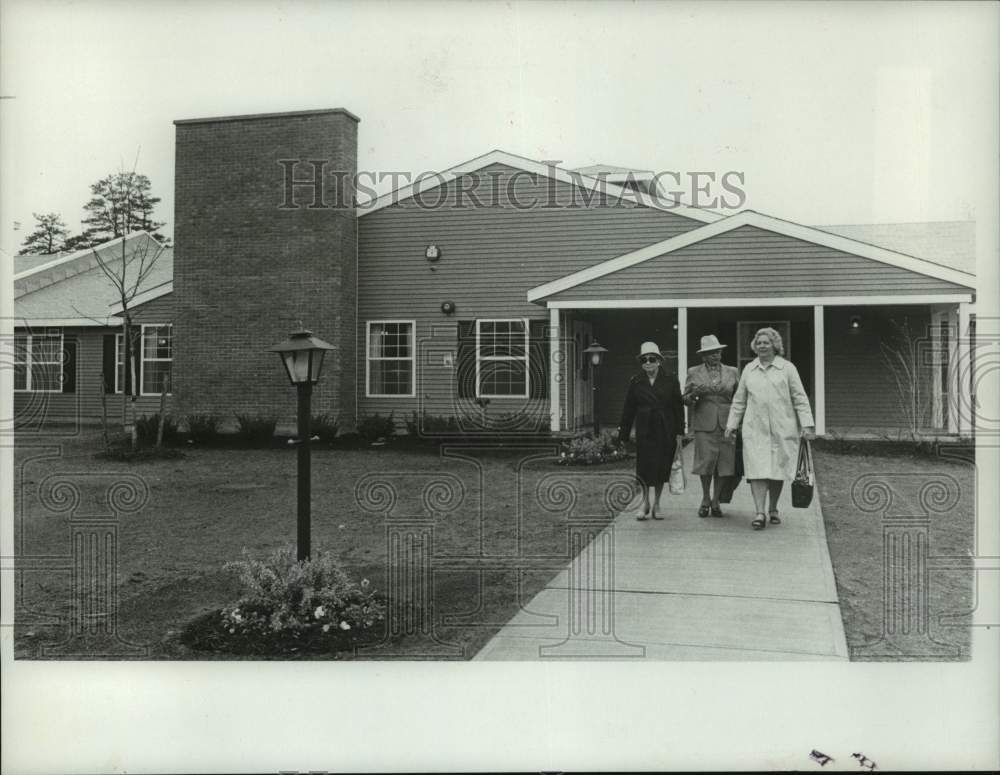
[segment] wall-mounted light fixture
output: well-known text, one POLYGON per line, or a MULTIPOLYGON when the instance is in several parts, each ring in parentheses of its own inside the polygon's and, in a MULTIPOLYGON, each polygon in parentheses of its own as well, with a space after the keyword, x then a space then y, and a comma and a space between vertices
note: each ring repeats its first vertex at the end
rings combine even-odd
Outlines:
POLYGON ((862 319, 860 315, 855 315, 850 317, 849 323, 849 327, 852 332, 860 330, 862 327, 862 319))
POLYGON ((443 313, 447 315, 453 314, 456 310, 456 306, 454 302, 450 301, 445 301, 441 303, 440 308, 443 313))
POLYGON ((425 258, 431 262, 435 262, 441 258, 441 249, 435 244, 428 244, 425 249, 425 258))

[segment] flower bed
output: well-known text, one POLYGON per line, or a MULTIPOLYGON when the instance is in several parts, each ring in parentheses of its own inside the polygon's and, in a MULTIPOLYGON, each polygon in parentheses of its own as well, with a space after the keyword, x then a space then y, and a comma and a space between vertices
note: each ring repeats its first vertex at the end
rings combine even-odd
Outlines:
POLYGON ((619 439, 617 430, 605 430, 596 435, 592 432, 581 432, 561 445, 560 455, 555 462, 561 465, 593 465, 620 461, 630 457, 624 445, 619 439))
POLYGON ((226 564, 224 568, 237 574, 242 586, 242 593, 239 599, 221 609, 197 618, 184 630, 183 642, 193 649, 249 655, 271 655, 299 653, 330 653, 378 640, 382 634, 385 608, 367 579, 354 583, 330 553, 318 553, 314 558, 300 562, 296 561, 291 546, 277 550, 262 562, 245 555, 243 560, 226 564))

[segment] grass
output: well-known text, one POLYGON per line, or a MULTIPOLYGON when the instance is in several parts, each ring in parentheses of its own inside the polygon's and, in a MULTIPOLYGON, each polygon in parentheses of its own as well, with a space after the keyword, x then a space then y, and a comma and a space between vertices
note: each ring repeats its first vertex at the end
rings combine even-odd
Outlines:
MULTIPOLYGON (((975 503, 975 471, 970 450, 944 447, 936 457, 911 446, 868 442, 837 443, 819 442, 814 447, 821 503, 851 659, 858 661, 889 661, 911 659, 969 660, 971 612, 974 606, 973 572, 970 557, 974 549, 975 503), (926 628, 912 627, 908 637, 898 625, 889 633, 885 604, 883 533, 883 510, 864 511, 851 493, 856 483, 865 475, 890 487, 893 498, 888 515, 928 515, 929 585, 926 608, 926 628), (919 489, 933 478, 955 483, 955 501, 939 514, 920 506, 919 489)), ((914 536, 918 528, 906 528, 914 536)))
MULTIPOLYGON (((571 481, 578 497, 574 514, 611 520, 603 492, 610 478, 593 476, 594 469, 572 471, 552 464, 556 444, 525 449, 469 450, 460 457, 442 457, 442 450, 431 446, 345 449, 320 446, 313 451, 312 548, 333 550, 353 576, 370 578, 375 587, 402 606, 407 598, 396 582, 415 567, 407 564, 407 535, 417 536, 412 552, 426 551, 433 566, 428 594, 419 608, 398 608, 396 622, 377 645, 360 654, 377 658, 470 657, 569 561, 568 511, 544 508, 539 491, 554 478, 571 481), (369 475, 394 487, 394 506, 381 512, 376 489, 366 509, 359 502, 355 487, 369 475), (446 481, 457 494, 451 501, 445 489, 427 489, 433 481, 446 481), (403 536, 402 551, 393 553, 388 544, 403 536), (431 534, 432 545, 419 543, 431 534)), ((220 656, 186 647, 181 636, 186 626, 238 597, 236 580, 222 570, 223 563, 239 558, 244 547, 258 557, 295 539, 296 456, 294 448, 244 449, 186 447, 183 459, 143 461, 141 465, 95 459, 100 435, 88 431, 76 438, 17 441, 15 539, 19 556, 51 558, 33 567, 26 558, 17 577, 15 655, 19 658, 43 658, 43 647, 66 639, 72 607, 70 515, 54 512, 40 501, 39 484, 54 473, 78 486, 81 496, 80 513, 107 513, 106 488, 127 473, 141 478, 149 491, 149 501, 139 512, 122 514, 117 524, 117 634, 142 648, 137 655, 160 659, 202 659, 220 656)), ((626 461, 601 467, 601 471, 629 481, 634 463, 626 461)), ((95 643, 93 657, 105 655, 103 643, 95 643)))

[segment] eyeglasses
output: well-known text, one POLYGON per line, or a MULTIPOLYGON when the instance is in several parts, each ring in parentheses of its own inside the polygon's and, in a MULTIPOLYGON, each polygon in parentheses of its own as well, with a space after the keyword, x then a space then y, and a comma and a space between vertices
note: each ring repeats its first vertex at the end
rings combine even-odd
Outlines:
POLYGON ((649 355, 651 356, 644 356, 640 358, 640 362, 645 364, 646 363, 656 363, 660 361, 660 357, 649 355))

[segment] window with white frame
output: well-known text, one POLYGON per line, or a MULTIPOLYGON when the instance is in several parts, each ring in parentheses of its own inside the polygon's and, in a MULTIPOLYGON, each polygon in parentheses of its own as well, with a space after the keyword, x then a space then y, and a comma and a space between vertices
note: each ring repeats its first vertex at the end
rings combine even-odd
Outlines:
POLYGON ((366 383, 367 397, 388 397, 392 396, 415 397, 415 321, 382 320, 367 322, 366 383))
POLYGON ((528 327, 525 319, 481 319, 476 321, 476 375, 477 397, 488 398, 521 397, 526 399, 529 395, 529 368, 528 327))
POLYGON ((63 379, 63 338, 60 332, 41 334, 15 334, 14 343, 15 354, 14 365, 14 391, 49 392, 61 392, 63 379))
POLYGON ((171 393, 172 341, 172 325, 143 325, 141 341, 141 395, 159 395, 163 392, 171 393))
POLYGON ((124 391, 125 379, 125 370, 124 337, 121 333, 115 335, 115 341, 116 345, 115 352, 115 376, 114 393, 121 393, 124 391))

